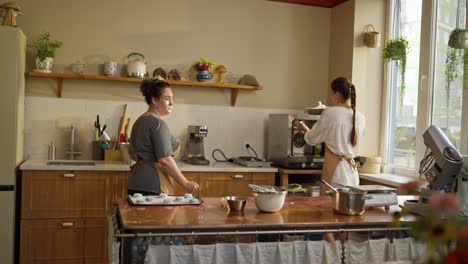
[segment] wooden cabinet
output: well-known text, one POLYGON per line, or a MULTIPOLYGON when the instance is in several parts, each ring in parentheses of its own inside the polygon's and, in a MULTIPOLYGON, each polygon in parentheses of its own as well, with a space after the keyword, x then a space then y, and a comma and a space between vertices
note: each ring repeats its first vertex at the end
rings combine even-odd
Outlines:
POLYGON ((105 218, 97 219, 71 219, 49 220, 25 220, 21 221, 21 254, 20 259, 21 263, 108 263, 107 251, 108 252, 106 239, 107 235, 107 227, 105 218))
POLYGON ((111 199, 113 191, 111 187, 112 177, 105 172, 95 171, 25 171, 23 174, 22 187, 22 219, 56 218, 99 217, 105 217, 111 205, 111 199))
MULTIPOLYGON (((127 197, 127 185, 128 171, 26 171, 22 173, 21 208, 20 263, 106 263, 108 258, 108 242, 107 217, 116 201, 127 197)), ((274 185, 274 173, 267 173, 201 172, 184 172, 185 177, 189 180, 199 183, 201 189, 194 195, 204 197, 220 197, 230 195, 250 196, 251 192, 248 183, 274 185)), ((176 195, 183 195, 186 191, 177 183, 174 187, 176 195)))
POLYGON ((21 207, 20 263, 106 263, 108 258, 107 239, 107 217, 113 204, 114 192, 114 172, 94 171, 23 171, 22 176, 21 207))
POLYGON ((113 201, 114 205, 119 199, 126 198, 128 194, 127 189, 128 183, 127 185, 128 180, 128 176, 130 172, 126 171, 118 171, 120 172, 115 172, 114 181, 114 196, 113 201))
MULTIPOLYGON (((197 172, 183 172, 183 175, 188 179, 186 180, 193 181, 199 183, 199 173, 197 172)), ((175 182, 174 185, 174 194, 177 195, 182 195, 188 192, 182 187, 182 186, 175 182)), ((192 194, 199 197, 199 192, 198 191, 194 193, 192 194)))
POLYGON ((274 185, 274 173, 261 173, 241 172, 243 173, 235 172, 225 172, 213 173, 201 173, 199 178, 200 192, 200 197, 207 197, 238 196, 251 196, 251 191, 248 185, 249 183, 267 185, 274 185))

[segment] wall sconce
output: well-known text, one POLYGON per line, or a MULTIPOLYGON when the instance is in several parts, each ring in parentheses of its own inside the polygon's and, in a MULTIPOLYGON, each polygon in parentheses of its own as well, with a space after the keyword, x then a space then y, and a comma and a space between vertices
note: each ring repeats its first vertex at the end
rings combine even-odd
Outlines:
POLYGON ((374 26, 371 24, 369 24, 365 26, 364 38, 364 42, 367 47, 374 48, 378 48, 380 45, 380 33, 376 32, 374 26))

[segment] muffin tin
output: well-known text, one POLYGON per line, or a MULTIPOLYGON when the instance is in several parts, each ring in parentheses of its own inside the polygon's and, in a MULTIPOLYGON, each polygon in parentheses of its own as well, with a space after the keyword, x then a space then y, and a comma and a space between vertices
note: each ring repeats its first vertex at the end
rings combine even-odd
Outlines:
POLYGON ((195 197, 191 194, 184 194, 183 196, 169 195, 162 193, 159 195, 152 195, 144 196, 138 193, 133 194, 135 195, 128 195, 128 199, 131 204, 136 205, 200 205, 203 201, 199 198, 195 197))

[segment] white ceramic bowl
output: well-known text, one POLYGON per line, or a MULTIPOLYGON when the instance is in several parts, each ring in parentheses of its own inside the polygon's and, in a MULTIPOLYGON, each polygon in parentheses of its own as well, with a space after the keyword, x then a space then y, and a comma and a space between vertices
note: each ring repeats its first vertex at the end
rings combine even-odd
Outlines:
POLYGON ((254 192, 253 194, 256 207, 261 211, 266 212, 276 212, 282 209, 285 199, 287 192, 288 191, 280 191, 282 192, 274 193, 262 193, 254 192))

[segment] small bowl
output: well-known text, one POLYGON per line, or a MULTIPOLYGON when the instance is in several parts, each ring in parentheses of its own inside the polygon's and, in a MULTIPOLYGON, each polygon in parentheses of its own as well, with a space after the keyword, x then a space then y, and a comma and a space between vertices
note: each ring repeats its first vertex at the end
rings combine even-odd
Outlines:
POLYGON ((226 196, 225 198, 227 201, 230 208, 230 210, 237 211, 242 211, 244 208, 246 204, 248 197, 238 196, 226 196))

